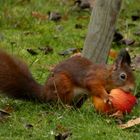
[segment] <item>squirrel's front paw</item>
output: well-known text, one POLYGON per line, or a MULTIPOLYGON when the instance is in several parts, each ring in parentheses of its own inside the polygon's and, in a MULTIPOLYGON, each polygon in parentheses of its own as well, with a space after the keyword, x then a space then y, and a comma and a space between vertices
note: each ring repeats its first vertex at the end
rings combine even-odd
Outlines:
POLYGON ((110 98, 109 99, 109 95, 107 96, 103 99, 104 103, 106 103, 110 105, 112 105, 112 102, 110 98))

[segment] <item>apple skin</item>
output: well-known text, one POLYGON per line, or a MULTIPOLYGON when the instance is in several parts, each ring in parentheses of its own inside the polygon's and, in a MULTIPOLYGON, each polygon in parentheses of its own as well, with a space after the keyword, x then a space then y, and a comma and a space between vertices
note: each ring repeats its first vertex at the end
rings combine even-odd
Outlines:
POLYGON ((106 103, 103 102, 105 101, 101 100, 103 99, 97 96, 94 96, 92 99, 94 107, 95 107, 96 111, 100 113, 111 114, 112 110, 112 107, 114 111, 114 108, 110 105, 106 103))
POLYGON ((112 98, 112 103, 114 108, 123 112, 124 113, 130 113, 133 107, 136 105, 137 101, 136 97, 133 95, 131 94, 133 93, 124 92, 123 90, 119 89, 112 89, 110 94, 112 98))
POLYGON ((94 96, 92 102, 93 100, 93 104, 96 110, 97 111, 101 113, 111 114, 117 111, 121 111, 123 114, 128 113, 130 113, 133 108, 137 102, 137 100, 135 96, 130 93, 127 92, 127 93, 120 89, 112 89, 109 95, 110 100, 112 103, 111 105, 107 103, 104 103, 104 102, 100 97, 94 96))

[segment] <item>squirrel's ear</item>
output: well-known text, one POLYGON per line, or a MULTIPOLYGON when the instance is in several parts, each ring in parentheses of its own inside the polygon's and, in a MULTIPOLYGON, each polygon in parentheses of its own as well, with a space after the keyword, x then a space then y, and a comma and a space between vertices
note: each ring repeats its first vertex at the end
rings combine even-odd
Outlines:
POLYGON ((131 60, 130 56, 128 52, 124 47, 123 49, 121 49, 115 61, 114 66, 114 70, 116 70, 116 69, 121 67, 123 64, 127 64, 129 67, 131 63, 131 60))

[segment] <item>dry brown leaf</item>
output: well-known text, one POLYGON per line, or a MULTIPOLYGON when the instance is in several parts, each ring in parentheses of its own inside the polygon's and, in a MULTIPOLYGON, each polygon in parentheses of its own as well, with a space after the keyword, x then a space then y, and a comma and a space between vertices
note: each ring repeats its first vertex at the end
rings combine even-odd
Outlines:
POLYGON ((72 133, 68 131, 67 132, 59 133, 56 135, 55 136, 55 140, 65 140, 72 135, 72 133))
POLYGON ((123 112, 118 110, 118 111, 110 115, 109 116, 114 118, 122 120, 124 116, 123 117, 123 112))
POLYGON ((48 15, 43 14, 35 11, 34 10, 31 14, 32 16, 40 20, 47 20, 48 19, 48 15))
POLYGON ((131 39, 123 39, 119 42, 121 43, 128 46, 133 45, 135 42, 135 40, 131 39))
POLYGON ((128 121, 127 123, 119 125, 120 128, 123 129, 129 128, 134 126, 140 124, 140 116, 139 118, 133 119, 128 121))
POLYGON ((81 20, 85 20, 89 19, 89 16, 79 16, 78 15, 77 20, 83 19, 81 20))
POLYGON ((14 109, 12 106, 8 105, 6 105, 3 110, 7 112, 7 113, 11 113, 15 110, 14 109))
POLYGON ((116 50, 110 49, 109 56, 110 58, 115 59, 116 59, 116 58, 118 54, 118 52, 116 50))
POLYGON ((72 135, 72 132, 67 128, 60 124, 57 124, 56 128, 56 132, 57 132, 55 135, 55 140, 65 140, 72 135))
POLYGON ((69 18, 67 13, 63 15, 62 18, 64 20, 68 20, 69 18))

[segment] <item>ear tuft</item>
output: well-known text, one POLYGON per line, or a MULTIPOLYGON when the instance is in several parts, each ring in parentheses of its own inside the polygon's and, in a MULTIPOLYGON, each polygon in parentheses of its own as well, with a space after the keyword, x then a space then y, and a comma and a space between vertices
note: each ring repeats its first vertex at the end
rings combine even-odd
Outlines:
POLYGON ((131 63, 131 59, 130 56, 128 52, 124 47, 123 49, 121 49, 115 61, 114 68, 115 69, 116 69, 122 66, 122 64, 128 64, 129 67, 131 63))
POLYGON ((121 49, 117 57, 117 59, 122 59, 122 63, 127 63, 130 67, 131 61, 131 60, 130 56, 128 52, 124 47, 123 49, 121 49))

